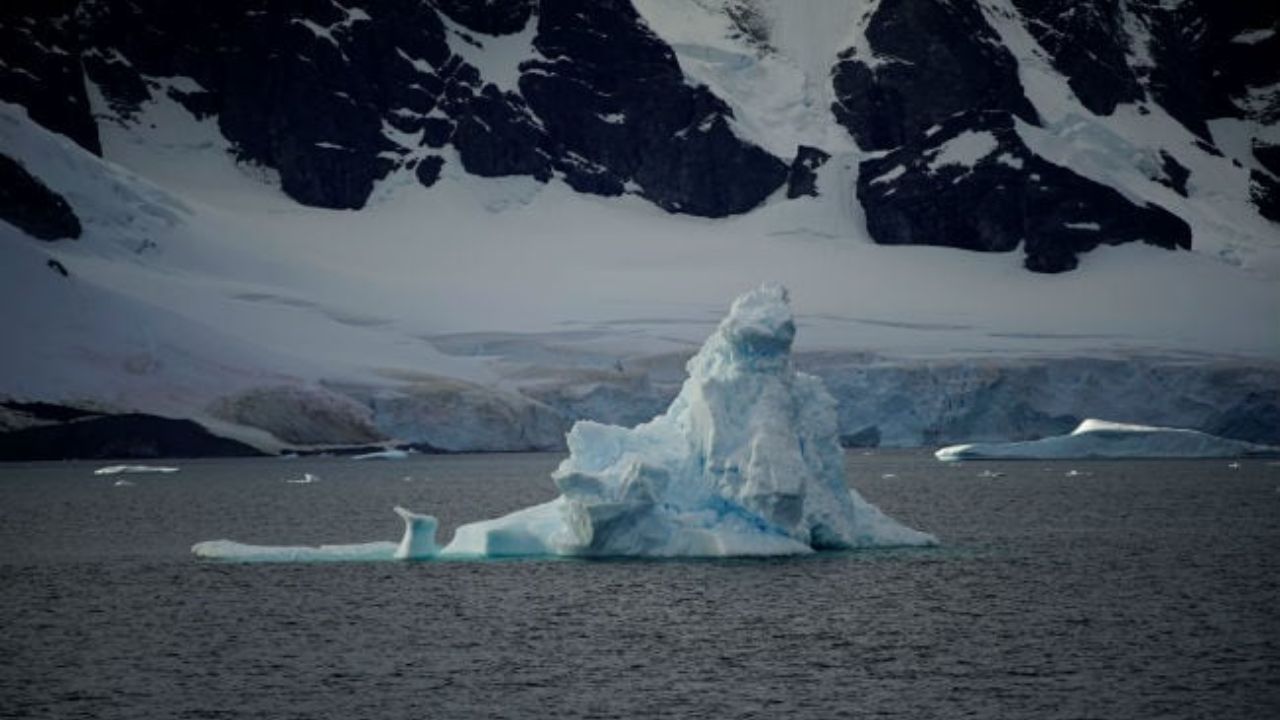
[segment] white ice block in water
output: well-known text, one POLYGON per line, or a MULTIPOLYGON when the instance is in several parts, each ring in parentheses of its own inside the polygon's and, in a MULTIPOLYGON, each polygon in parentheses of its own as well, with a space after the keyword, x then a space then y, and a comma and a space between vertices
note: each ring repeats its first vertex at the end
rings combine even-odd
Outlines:
POLYGON ((138 474, 149 473, 174 473, 179 471, 178 467, 139 465, 114 465, 99 468, 94 471, 94 475, 138 474))
MULTIPOLYGON (((668 411, 633 429, 580 420, 566 436, 570 454, 552 475, 561 495, 552 501, 497 518, 461 526, 450 543, 435 555, 434 541, 406 556, 451 558, 545 556, 589 556, 706 557, 792 555, 818 550, 935 544, 935 537, 902 525, 866 501, 845 483, 842 450, 838 442, 836 403, 817 377, 795 371, 790 356, 796 330, 785 288, 767 284, 736 299, 728 315, 687 366, 689 376, 668 411)), ((227 559, 382 559, 369 545, 316 548, 254 548, 222 542, 196 545, 197 555, 227 559)), ((434 519, 405 512, 408 534, 415 519, 434 536, 434 519)))
POLYGON ((194 555, 206 559, 251 563, 362 562, 395 560, 399 545, 394 542, 381 541, 377 542, 312 546, 265 546, 244 544, 228 540, 215 540, 197 543, 191 548, 194 555))
POLYGON ((193 545, 192 553, 201 558, 237 562, 358 562, 428 559, 435 556, 439 550, 435 541, 437 522, 433 516, 417 514, 398 506, 393 509, 404 521, 406 527, 400 543, 381 541, 364 543, 311 546, 266 546, 245 544, 227 540, 204 541, 193 545))
POLYGON ((1201 458, 1232 457, 1280 454, 1280 448, 1223 438, 1194 430, 1126 424, 1087 418, 1070 434, 1023 442, 963 444, 942 448, 934 454, 941 461, 974 459, 1201 458))
POLYGON ((403 450, 393 449, 378 451, 353 455, 350 459, 363 461, 372 460, 401 460, 409 458, 409 452, 403 450))

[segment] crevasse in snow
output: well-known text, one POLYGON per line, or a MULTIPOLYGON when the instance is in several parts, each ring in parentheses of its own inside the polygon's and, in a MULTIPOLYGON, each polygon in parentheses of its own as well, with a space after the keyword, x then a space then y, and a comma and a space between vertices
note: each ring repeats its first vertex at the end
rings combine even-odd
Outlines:
MULTIPOLYGON (((846 485, 834 401, 816 377, 794 370, 790 353, 796 330, 784 287, 767 284, 736 299, 728 315, 687 365, 688 379, 666 412, 632 429, 581 420, 568 432, 569 455, 552 476, 562 494, 554 500, 501 517, 461 526, 439 557, 579 556, 736 556, 800 554, 825 549, 934 544, 936 539, 889 518, 846 485)), ((195 554, 226 559, 324 559, 313 554, 284 553, 223 542, 196 545, 195 554)), ((434 542, 423 537, 429 522, 409 522, 399 558, 433 557, 434 542)))

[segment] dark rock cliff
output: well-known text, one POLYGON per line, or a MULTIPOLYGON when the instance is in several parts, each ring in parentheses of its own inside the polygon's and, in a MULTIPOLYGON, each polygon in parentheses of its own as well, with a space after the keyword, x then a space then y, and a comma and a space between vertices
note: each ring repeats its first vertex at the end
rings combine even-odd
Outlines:
MULTIPOLYGON (((342 209, 363 208, 376 182, 398 168, 412 170, 425 187, 433 186, 453 161, 473 176, 559 178, 579 192, 603 195, 636 194, 669 211, 715 218, 749 211, 785 186, 788 198, 814 195, 827 149, 798 147, 793 157, 778 158, 739 136, 729 104, 683 75, 672 47, 651 31, 629 0, 241 0, 184 4, 153 0, 11 0, 0 9, 0 99, 24 106, 35 121, 100 154, 98 122, 129 122, 148 101, 164 94, 217 125, 240 160, 278 171, 283 191, 305 205, 342 209), (499 79, 481 58, 498 42, 529 43, 523 59, 499 79), (113 117, 93 118, 89 98, 100 91, 113 117)), ((1139 240, 1166 247, 1188 247, 1188 226, 1163 209, 1129 200, 1108 186, 1046 162, 1022 141, 1016 128, 1041 124, 999 22, 1021 23, 1088 112, 1106 116, 1126 102, 1144 112, 1158 104, 1216 153, 1208 121, 1225 116, 1262 124, 1280 122, 1280 94, 1260 91, 1280 83, 1280 12, 1267 3, 1119 3, 1108 0, 1020 0, 982 4, 974 0, 881 0, 865 24, 867 56, 845 49, 832 69, 833 116, 869 155, 855 191, 875 242, 949 245, 987 252, 1026 248, 1028 268, 1052 272, 1074 267, 1076 255, 1098 244, 1139 240), (929 167, 944 143, 968 131, 993 131, 999 149, 963 173, 929 167), (974 220, 975 207, 996 215, 974 220)), ((1249 167, 1253 202, 1264 217, 1280 221, 1280 172, 1272 145, 1255 145, 1249 167)), ((1142 171, 1185 197, 1192 172, 1169 152, 1159 152, 1142 171)), ((725 6, 732 19, 768 53, 768 20, 747 1, 725 6)))
MULTIPOLYGON (((628 2, 498 0, 494 2, 388 0, 340 4, 326 0, 230 0, 192 5, 148 0, 6 4, 0 37, 12 41, 0 79, 0 98, 28 106, 38 122, 72 137, 93 152, 100 151, 81 73, 99 87, 115 112, 126 119, 156 93, 165 92, 200 117, 213 117, 241 160, 278 170, 284 192, 305 205, 342 209, 363 207, 375 181, 400 165, 415 166, 425 158, 418 148, 453 146, 465 171, 482 176, 528 175, 545 182, 558 173, 580 191, 616 196, 632 181, 640 194, 671 211, 716 217, 750 210, 786 181, 785 163, 736 136, 728 126, 729 110, 706 89, 686 84, 671 50, 651 33, 628 2), (482 51, 490 36, 519 32, 536 22, 535 48, 542 55, 524 64, 517 92, 498 88, 453 49, 460 42, 482 51), (199 89, 176 89, 162 80, 174 77, 191 78, 199 89), (415 147, 406 147, 385 130, 419 136, 415 147), (30 78, 21 68, 41 68, 30 78)), ((439 168, 441 156, 426 155, 427 168, 439 168)))
POLYGON ((0 218, 21 229, 33 237, 44 240, 75 239, 81 235, 82 229, 79 219, 65 199, 51 190, 37 178, 31 175, 21 163, 0 153, 0 218))

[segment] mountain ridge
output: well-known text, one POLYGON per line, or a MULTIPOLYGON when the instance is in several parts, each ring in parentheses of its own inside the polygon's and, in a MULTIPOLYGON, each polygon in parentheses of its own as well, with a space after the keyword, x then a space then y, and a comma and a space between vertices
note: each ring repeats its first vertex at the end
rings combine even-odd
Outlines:
MULTIPOLYGON (((790 284, 805 339, 798 355, 839 392, 841 431, 851 442, 896 445, 1037 436, 1082 416, 1184 426, 1274 443, 1266 420, 1280 413, 1275 364, 1280 354, 1280 237, 1260 209, 1257 177, 1274 179, 1277 134, 1263 70, 1250 66, 1204 106, 1230 115, 1180 121, 1155 98, 1159 67, 1088 90, 1070 69, 1035 39, 1071 7, 1002 1, 837 3, 643 0, 543 8, 544 3, 427 3, 239 2, 201 6, 208 23, 158 5, 22 1, 1 11, 0 152, 67 205, 83 229, 78 240, 36 241, 12 221, 0 224, 5 335, 19 348, 0 362, 0 398, 190 419, 267 451, 332 444, 415 443, 450 451, 558 448, 566 424, 582 417, 633 424, 669 399, 669 377, 727 299, 767 278, 790 284), (937 26, 895 52, 943 52, 956 13, 1001 47, 998 88, 1019 87, 1021 102, 974 90, 901 128, 895 147, 866 149, 830 106, 841 99, 841 72, 869 72, 859 93, 914 86, 927 101, 937 80, 904 74, 879 28, 925 12, 937 26), (260 34, 226 36, 239 61, 195 52, 219 39, 230 9, 264 14, 234 19, 260 34), (297 63, 225 73, 249 54, 295 51, 297 63), (1052 187, 1051 199, 1026 210, 1035 187, 1052 187), (1222 105, 1244 86, 1249 103, 1222 105), (341 210, 297 202, 327 197, 341 210), (1113 397, 1074 389, 1120 387, 1113 397), (160 32, 185 16, 188 28, 160 32)), ((1158 7, 1108 14, 1103 3, 1099 15, 1066 35, 1121 28, 1099 63, 1166 62, 1152 40, 1134 44, 1158 7)), ((1204 16, 1210 44, 1266 53, 1277 40, 1253 15, 1231 23, 1204 16)))

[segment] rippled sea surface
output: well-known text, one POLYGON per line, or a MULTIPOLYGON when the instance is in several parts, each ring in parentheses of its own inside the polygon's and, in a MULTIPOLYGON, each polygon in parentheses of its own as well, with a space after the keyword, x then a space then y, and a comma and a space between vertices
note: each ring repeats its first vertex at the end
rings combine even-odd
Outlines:
POLYGON ((937 463, 925 452, 850 453, 850 482, 887 512, 943 538, 939 549, 835 553, 794 559, 699 561, 524 561, 398 564, 234 565, 196 561, 190 544, 209 539, 290 544, 398 539, 401 529, 393 504, 438 515, 446 539, 455 526, 551 498, 555 455, 432 457, 379 463, 334 459, 184 461, 177 474, 101 477, 86 463, 0 466, 0 717, 139 718, 799 717, 804 718, 1280 718, 1280 465, 1272 461, 1209 461, 937 463), (306 471, 320 478, 311 484, 288 483, 306 471))

